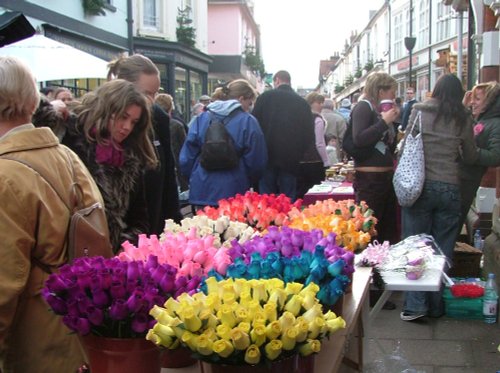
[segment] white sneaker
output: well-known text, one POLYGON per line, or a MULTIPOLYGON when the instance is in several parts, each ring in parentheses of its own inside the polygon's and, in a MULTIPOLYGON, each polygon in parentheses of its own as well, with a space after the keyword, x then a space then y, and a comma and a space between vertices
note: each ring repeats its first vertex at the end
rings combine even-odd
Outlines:
POLYGON ((406 321, 413 321, 421 318, 426 316, 426 314, 424 313, 416 313, 414 314, 406 312, 405 313, 404 311, 400 313, 400 316, 401 320, 406 321))

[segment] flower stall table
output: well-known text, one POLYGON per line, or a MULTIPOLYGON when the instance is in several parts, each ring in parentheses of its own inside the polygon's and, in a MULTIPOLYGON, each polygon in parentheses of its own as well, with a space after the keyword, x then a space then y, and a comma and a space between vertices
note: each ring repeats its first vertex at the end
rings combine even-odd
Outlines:
POLYGON ((330 184, 327 182, 323 183, 319 189, 315 192, 311 190, 303 196, 303 206, 307 206, 321 200, 332 199, 336 201, 351 199, 355 199, 354 191, 352 187, 352 183, 345 181, 339 185, 335 184, 330 184), (326 186, 326 190, 321 190, 322 186, 326 186))
MULTIPOLYGON (((367 350, 363 336, 364 331, 368 325, 368 315, 369 311, 368 292, 371 275, 371 268, 368 267, 356 268, 353 277, 353 281, 352 292, 344 295, 344 300, 342 316, 346 323, 346 328, 338 330, 330 338, 324 340, 321 352, 316 357, 315 368, 314 373, 333 373, 337 372, 342 364, 349 366, 362 372, 363 356, 367 350), (356 351, 353 351, 352 345, 356 347, 356 351)), ((200 366, 196 364, 189 367, 172 369, 170 368, 162 368, 162 373, 200 373, 200 366)))
MULTIPOLYGON (((392 272, 383 272, 381 273, 386 284, 383 293, 375 305, 371 310, 369 316, 369 321, 372 322, 382 307, 389 298, 393 291, 438 291, 440 288, 442 273, 445 263, 445 259, 442 257, 437 257, 430 267, 426 269, 424 274, 419 280, 411 280, 407 279, 404 273, 392 272)), ((355 273, 358 273, 359 268, 357 268, 355 273)))

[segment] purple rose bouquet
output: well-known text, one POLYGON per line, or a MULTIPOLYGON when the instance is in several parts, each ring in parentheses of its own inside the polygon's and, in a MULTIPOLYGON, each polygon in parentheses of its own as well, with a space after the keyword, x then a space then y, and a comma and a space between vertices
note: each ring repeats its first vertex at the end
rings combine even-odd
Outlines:
MULTIPOLYGON (((176 276, 177 270, 168 264, 159 264, 156 256, 150 256, 147 261, 122 261, 117 258, 89 257, 78 258, 73 263, 61 267, 59 272, 50 275, 41 294, 54 312, 59 315, 63 316, 62 321, 70 329, 81 335, 85 335, 91 333, 100 336, 116 338, 127 338, 144 337, 156 321, 148 313, 156 305, 163 305, 167 299, 174 295, 177 289, 182 287, 185 291, 189 288, 189 279, 182 277, 176 276)), ((200 282, 197 278, 196 285, 200 282)))

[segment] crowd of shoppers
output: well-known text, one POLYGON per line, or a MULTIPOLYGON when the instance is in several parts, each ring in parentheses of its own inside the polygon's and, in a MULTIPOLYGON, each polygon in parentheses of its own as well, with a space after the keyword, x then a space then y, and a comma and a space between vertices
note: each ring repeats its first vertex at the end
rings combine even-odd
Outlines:
MULTIPOLYGON (((352 126, 353 145, 372 149, 367 157, 353 159, 356 172, 353 185, 356 202, 366 201, 379 221, 373 239, 395 243, 402 238, 421 233, 432 235, 446 257, 451 260, 456 237, 487 168, 500 165, 500 85, 495 82, 479 84, 465 95, 460 81, 452 74, 443 75, 437 82, 430 99, 418 103, 412 86, 407 89, 407 104, 383 110, 379 103, 384 100, 395 101, 397 82, 388 73, 374 72, 367 77, 360 100, 343 99, 338 112, 331 101, 315 91, 303 99, 292 89, 290 73, 281 69, 273 77, 274 88, 259 95, 247 80, 237 79, 217 88, 211 96, 203 95, 193 107, 193 115, 189 125, 174 120, 174 100, 169 94, 159 94, 160 80, 158 68, 146 57, 136 54, 110 62, 108 81, 95 90, 77 99, 66 89, 53 89, 52 100, 39 96, 35 80, 28 68, 14 58, 0 56, 0 199, 7 202, 0 207, 0 250, 4 259, 0 273, 0 370, 29 372, 33 365, 43 371, 75 371, 83 360, 77 341, 47 308, 34 284, 43 282, 47 275, 37 263, 56 268, 66 263, 65 242, 70 212, 49 185, 63 186, 70 185, 75 174, 84 191, 85 204, 104 203, 113 250, 118 253, 124 241, 136 242, 139 234, 161 234, 166 219, 181 220, 178 195, 189 188, 189 202, 197 208, 216 206, 219 200, 254 189, 262 193, 282 193, 294 200, 303 196, 309 188, 323 180, 326 168, 343 159, 342 143, 347 126, 352 126), (399 235, 397 224, 397 203, 392 182, 395 167, 398 126, 403 130, 420 117, 425 157, 425 181, 422 193, 412 206, 402 208, 402 229, 399 235), (226 169, 207 169, 200 160, 208 129, 219 121, 238 157, 236 166, 226 169), (35 203, 37 215, 25 217, 35 203), (23 162, 32 163, 41 174, 25 166, 23 162), (38 349, 29 348, 32 340, 38 341, 38 349), (51 343, 44 337, 48 329, 51 343)), ((425 316, 438 317, 443 314, 441 292, 407 292, 401 320, 412 321, 425 316)))

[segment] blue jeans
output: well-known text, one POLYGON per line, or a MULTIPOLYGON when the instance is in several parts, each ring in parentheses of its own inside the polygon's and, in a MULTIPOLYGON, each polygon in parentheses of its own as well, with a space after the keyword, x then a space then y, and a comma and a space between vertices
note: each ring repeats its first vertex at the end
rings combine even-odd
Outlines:
MULTIPOLYGON (((413 206, 402 208, 402 232, 403 238, 413 235, 423 233, 432 235, 446 257, 450 262, 452 259, 455 243, 459 228, 460 214, 460 191, 458 185, 435 181, 426 181, 422 193, 413 206)), ((415 291, 405 293, 404 311, 411 313, 427 313, 431 316, 440 316, 443 312, 442 296, 441 291, 437 292, 423 292, 415 291)))
POLYGON ((264 194, 275 194, 277 195, 282 193, 289 197, 293 201, 295 201, 297 197, 297 179, 295 175, 289 172, 277 167, 267 167, 264 172, 262 177, 259 183, 259 193, 264 194))

